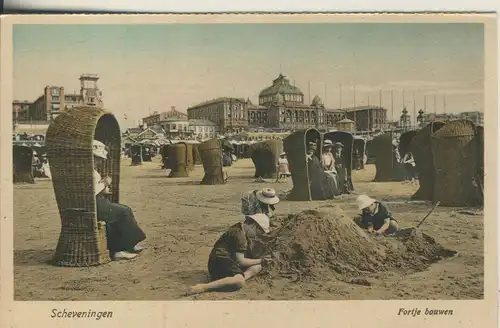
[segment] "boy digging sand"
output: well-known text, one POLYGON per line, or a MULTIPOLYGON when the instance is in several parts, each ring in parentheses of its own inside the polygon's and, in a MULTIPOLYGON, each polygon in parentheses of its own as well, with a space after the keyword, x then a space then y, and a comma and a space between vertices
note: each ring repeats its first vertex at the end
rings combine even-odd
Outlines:
POLYGON ((209 257, 208 270, 211 278, 211 282, 192 286, 186 294, 186 296, 205 292, 225 289, 232 290, 237 290, 243 287, 246 281, 259 273, 262 269, 262 265, 268 264, 271 258, 265 257, 259 260, 244 257, 248 247, 248 240, 269 232, 270 219, 267 215, 260 213, 245 216, 245 221, 236 224, 229 228, 227 232, 223 234, 215 244, 209 257))

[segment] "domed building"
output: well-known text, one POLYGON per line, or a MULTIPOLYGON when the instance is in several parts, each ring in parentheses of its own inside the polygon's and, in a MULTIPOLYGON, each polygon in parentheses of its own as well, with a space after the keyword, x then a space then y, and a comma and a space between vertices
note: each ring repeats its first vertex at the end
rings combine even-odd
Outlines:
POLYGON ((262 90, 259 95, 259 106, 249 104, 248 109, 249 127, 266 127, 282 129, 300 129, 313 127, 324 130, 335 125, 335 122, 342 118, 342 113, 340 110, 326 109, 323 101, 318 94, 313 99, 310 105, 304 103, 304 94, 298 87, 291 85, 290 80, 281 74, 273 81, 272 85, 262 90), (264 124, 264 117, 268 119, 264 124))

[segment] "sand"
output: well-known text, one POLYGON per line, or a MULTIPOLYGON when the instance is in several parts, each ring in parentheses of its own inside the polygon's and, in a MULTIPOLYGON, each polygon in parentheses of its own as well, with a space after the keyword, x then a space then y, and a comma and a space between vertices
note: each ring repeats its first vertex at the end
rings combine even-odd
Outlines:
MULTIPOLYGON (((159 160, 136 167, 129 167, 130 160, 122 162, 121 202, 131 207, 148 237, 144 244, 146 250, 134 261, 116 262, 92 268, 63 268, 46 264, 53 256, 60 230, 60 220, 51 182, 40 178, 35 185, 14 185, 14 300, 178 300, 188 286, 206 280, 208 256, 215 241, 228 227, 240 220, 240 197, 250 190, 265 187, 274 187, 279 193, 291 188, 291 183, 257 183, 253 177, 254 170, 251 160, 238 160, 228 171, 230 179, 226 186, 200 186, 204 168, 197 166, 189 178, 167 179, 167 171, 161 169, 159 160)), ((353 260, 344 260, 333 266, 332 277, 307 279, 281 273, 269 279, 264 275, 248 282, 242 290, 230 293, 206 293, 192 298, 204 300, 291 300, 326 299, 334 300, 415 299, 479 299, 483 297, 483 217, 470 209, 466 211, 450 208, 438 207, 419 229, 445 248, 460 251, 456 257, 433 261, 419 271, 408 265, 400 269, 394 266, 383 269, 375 262, 363 267, 353 260)), ((365 170, 354 172, 355 190, 386 201, 403 228, 414 227, 425 215, 432 205, 421 203, 405 203, 418 187, 400 183, 372 183, 375 172, 374 165, 368 165, 365 170)), ((354 194, 332 201, 304 202, 281 202, 276 208, 280 218, 306 210, 324 211, 329 206, 339 206, 347 218, 353 218, 357 213, 354 194)), ((333 235, 333 244, 345 242, 333 235)), ((391 246, 387 245, 380 248, 387 251, 391 246)), ((318 253, 318 259, 329 255, 318 253)), ((359 243, 364 240, 358 235, 359 243)))

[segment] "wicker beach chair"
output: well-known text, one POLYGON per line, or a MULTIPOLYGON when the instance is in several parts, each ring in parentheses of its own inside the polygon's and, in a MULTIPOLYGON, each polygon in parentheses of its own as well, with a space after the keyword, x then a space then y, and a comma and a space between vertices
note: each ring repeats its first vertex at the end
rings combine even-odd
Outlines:
POLYGON ((481 135, 473 121, 467 120, 456 120, 448 123, 431 135, 431 144, 433 157, 434 171, 434 201, 440 201, 443 206, 473 206, 482 204, 482 192, 477 180, 483 162, 480 145, 478 141, 481 135))
POLYGON ((276 178, 277 173, 276 166, 277 165, 280 153, 283 151, 283 142, 280 140, 269 140, 261 142, 252 145, 249 149, 251 155, 250 155, 255 167, 255 172, 254 177, 256 178, 260 177, 265 179, 276 178))
POLYGON ((135 166, 142 165, 143 159, 143 148, 141 144, 134 144, 130 146, 131 158, 131 166, 135 166))
POLYGON ((188 146, 185 142, 180 142, 169 146, 167 152, 168 159, 169 163, 169 166, 171 170, 168 177, 172 178, 189 177, 188 162, 188 146))
POLYGON ((349 186, 350 190, 354 190, 352 179, 353 154, 354 142, 354 138, 352 134, 347 132, 339 131, 332 132, 328 132, 323 135, 323 140, 330 140, 334 144, 337 142, 341 142, 344 146, 343 151, 345 163, 347 170, 347 175, 346 179, 349 186))
POLYGON ((293 132, 283 140, 283 147, 286 154, 293 183, 293 189, 286 199, 297 201, 309 201, 313 200, 311 191, 310 180, 306 158, 307 144, 312 141, 317 143, 316 155, 320 161, 321 160, 322 150, 322 144, 321 133, 315 129, 306 129, 293 132))
POLYGON ((107 248, 106 229, 105 224, 98 221, 96 214, 96 200, 94 192, 95 188, 93 171, 94 167, 94 158, 92 148, 92 143, 94 139, 101 141, 107 146, 109 158, 105 163, 100 174, 104 176, 110 176, 112 180, 111 194, 107 196, 112 202, 119 203, 121 136, 119 124, 113 114, 94 107, 88 107, 82 106, 73 108, 63 112, 49 126, 46 137, 47 154, 51 167, 52 181, 62 223, 61 231, 54 258, 54 265, 77 267, 93 266, 105 263, 110 260, 107 248))
POLYGON ((166 169, 170 169, 170 162, 168 159, 168 148, 172 145, 170 144, 166 144, 161 147, 160 152, 162 158, 163 168, 166 169))
POLYGON ((220 140, 216 139, 211 139, 204 142, 199 145, 199 153, 202 160, 203 165, 204 169, 204 176, 200 184, 205 185, 212 185, 225 184, 225 183, 222 159, 222 144, 220 140))
POLYGON ((409 149, 412 153, 415 161, 415 168, 418 175, 419 184, 419 188, 416 193, 412 195, 411 199, 416 200, 423 200, 432 201, 434 198, 434 184, 435 180, 434 176, 435 174, 433 160, 433 155, 431 145, 431 135, 443 127, 446 123, 442 121, 435 121, 430 123, 425 127, 417 131, 416 135, 412 139, 409 145, 409 149))
POLYGON ((364 157, 366 153, 366 144, 367 144, 365 139, 357 138, 353 141, 353 170, 363 170, 365 167, 364 157), (354 150, 357 150, 359 158, 354 158, 356 157, 354 154, 354 150), (355 164, 357 160, 358 162, 359 163, 355 164))
POLYGON ((199 151, 199 144, 192 144, 192 149, 194 165, 200 165, 202 164, 201 157, 199 151))
POLYGON ((35 182, 33 170, 33 149, 27 146, 13 145, 13 183, 27 183, 34 184, 35 182))

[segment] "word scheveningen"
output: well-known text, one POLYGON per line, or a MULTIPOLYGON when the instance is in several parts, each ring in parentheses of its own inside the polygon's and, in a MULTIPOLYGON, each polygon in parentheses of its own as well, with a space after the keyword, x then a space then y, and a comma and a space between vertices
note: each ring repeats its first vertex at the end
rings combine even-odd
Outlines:
POLYGON ((77 318, 75 319, 82 318, 96 318, 94 319, 99 320, 102 318, 112 318, 114 312, 110 311, 94 311, 90 309, 86 312, 82 311, 69 311, 65 309, 60 310, 58 309, 53 309, 52 311, 51 318, 77 318))

